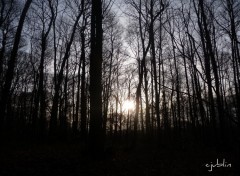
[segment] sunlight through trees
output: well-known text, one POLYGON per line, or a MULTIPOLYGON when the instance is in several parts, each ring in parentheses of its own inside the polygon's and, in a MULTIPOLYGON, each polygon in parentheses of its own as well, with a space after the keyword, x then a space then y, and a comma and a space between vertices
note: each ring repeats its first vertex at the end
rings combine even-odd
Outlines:
POLYGON ((227 145, 237 141, 240 130, 240 35, 240 2, 236 0, 207 1, 201 0, 96 0, 53 0, 27 0, 23 2, 19 0, 1 0, 0 10, 0 136, 6 139, 14 138, 45 139, 77 139, 97 153, 104 150, 105 143, 125 140, 134 145, 140 136, 155 140, 160 143, 169 140, 191 139, 210 142, 214 145, 220 144, 227 145))

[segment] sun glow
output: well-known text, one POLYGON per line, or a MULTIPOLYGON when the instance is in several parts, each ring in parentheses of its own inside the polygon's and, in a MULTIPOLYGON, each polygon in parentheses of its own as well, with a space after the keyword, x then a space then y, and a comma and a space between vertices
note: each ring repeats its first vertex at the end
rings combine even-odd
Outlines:
POLYGON ((123 110, 126 111, 130 111, 135 109, 135 105, 133 101, 129 100, 127 100, 123 102, 123 110))

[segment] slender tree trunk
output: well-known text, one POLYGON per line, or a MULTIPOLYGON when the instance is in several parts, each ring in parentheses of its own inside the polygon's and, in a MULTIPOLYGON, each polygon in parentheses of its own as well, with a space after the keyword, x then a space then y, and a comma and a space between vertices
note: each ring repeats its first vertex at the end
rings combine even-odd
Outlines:
MULTIPOLYGON (((148 79, 147 74, 148 70, 147 72, 146 62, 144 65, 144 90, 146 106, 145 108, 146 124, 146 132, 148 136, 150 133, 150 116, 149 105, 148 88, 148 79)), ((141 103, 141 111, 142 112, 142 108, 143 110, 142 104, 142 100, 141 103)), ((144 113, 142 113, 141 114, 141 116, 144 116, 142 115, 144 113)), ((141 120, 142 122, 143 124, 143 120, 141 120)), ((143 125, 142 126, 143 128, 143 125)))
MULTIPOLYGON (((158 87, 158 82, 156 63, 156 58, 155 45, 153 23, 154 23, 153 18, 153 13, 151 9, 151 21, 152 21, 149 28, 150 28, 149 33, 149 38, 151 45, 152 62, 153 68, 153 76, 154 82, 155 104, 155 110, 157 121, 157 129, 159 133, 160 131, 160 109, 159 107, 160 99, 158 87)), ((152 5, 151 8, 153 8, 152 5)))
POLYGON ((231 40, 232 60, 234 79, 234 85, 236 96, 235 94, 236 100, 236 107, 238 119, 238 124, 239 130, 240 132, 240 68, 239 70, 240 64, 240 56, 239 43, 236 28, 237 18, 235 14, 234 13, 234 5, 232 0, 226 0, 228 16, 230 20, 230 29, 229 36, 231 40))
MULTIPOLYGON (((78 130, 79 114, 80 100, 80 96, 81 80, 81 66, 82 60, 80 59, 78 66, 77 84, 77 91, 76 96, 77 96, 76 100, 76 104, 75 115, 73 118, 73 125, 72 123, 73 133, 76 134, 77 134, 78 130)), ((82 52, 81 54, 83 54, 82 52)), ((81 90, 82 92, 82 89, 81 90)))
MULTIPOLYGON (((225 126, 224 113, 224 109, 222 104, 222 100, 221 96, 220 87, 221 86, 219 80, 218 72, 218 68, 215 56, 213 49, 213 47, 210 35, 210 30, 209 32, 206 16, 204 9, 203 0, 199 0, 199 5, 201 10, 201 14, 203 25, 204 31, 203 36, 204 34, 206 44, 206 48, 208 51, 205 55, 205 60, 206 60, 210 59, 214 76, 216 93, 217 104, 217 108, 220 125, 221 131, 221 136, 224 137, 223 135, 224 135, 226 131, 225 126)), ((211 79, 210 75, 208 79, 211 79)), ((208 67, 210 67, 210 62, 209 65, 208 67)), ((210 70, 209 69, 209 71, 210 74, 210 70)), ((213 102, 212 102, 213 104, 215 103, 213 102)), ((208 62, 210 61, 206 61, 208 62)))
MULTIPOLYGON (((81 44, 82 42, 81 49, 81 55, 82 67, 81 84, 81 112, 80 110, 81 116, 81 122, 80 127, 81 135, 84 141, 86 140, 87 136, 87 105, 86 88, 86 66, 85 49, 85 26, 81 31, 81 44)), ((76 120, 77 124, 78 122, 78 117, 76 120)))
MULTIPOLYGON (((215 110, 213 94, 212 87, 211 70, 210 60, 209 56, 210 57, 207 51, 207 48, 204 35, 204 31, 202 23, 200 20, 201 17, 200 17, 198 12, 198 26, 200 30, 200 34, 202 45, 203 50, 204 54, 204 60, 205 74, 207 82, 208 92, 209 105, 210 111, 210 120, 212 125, 212 129, 216 132, 216 114, 215 110)), ((195 11, 197 9, 194 1, 194 5, 195 11)), ((200 1, 202 0, 198 0, 200 1)), ((202 13, 204 13, 203 11, 202 13)), ((203 10, 203 7, 202 8, 203 10)))
POLYGON ((17 55, 23 27, 24 22, 29 8, 32 2, 32 0, 27 0, 22 11, 18 24, 14 40, 13 48, 12 49, 10 58, 7 65, 8 65, 8 70, 7 68, 5 83, 3 87, 3 89, 1 93, 0 108, 0 115, 1 113, 0 122, 0 134, 2 134, 2 128, 3 128, 6 115, 6 110, 10 96, 10 93, 13 79, 14 75, 15 66, 17 61, 17 55))
POLYGON ((57 82, 55 87, 55 91, 53 99, 53 103, 52 108, 50 122, 50 127, 49 132, 51 136, 52 136, 56 135, 57 129, 57 124, 58 110, 59 98, 59 94, 61 86, 63 79, 63 75, 66 62, 69 57, 70 51, 71 46, 73 41, 75 32, 77 27, 78 22, 82 14, 82 11, 80 11, 77 17, 73 27, 71 37, 68 43, 67 44, 66 50, 64 55, 60 70, 58 75, 57 82))
MULTIPOLYGON (((50 32, 53 23, 54 17, 54 15, 53 12, 48 26, 46 30, 45 28, 45 24, 43 24, 43 27, 41 37, 41 52, 39 70, 39 78, 38 85, 37 94, 35 99, 33 117, 31 118, 34 118, 33 122, 33 132, 36 133, 40 132, 41 134, 45 129, 45 111, 46 103, 45 105, 44 86, 44 69, 45 55, 47 47, 47 38, 50 32), (40 124, 36 124, 38 121, 39 119, 40 124), (39 128, 36 126, 40 125, 39 128)), ((51 2, 49 2, 49 7, 51 7, 51 2)))

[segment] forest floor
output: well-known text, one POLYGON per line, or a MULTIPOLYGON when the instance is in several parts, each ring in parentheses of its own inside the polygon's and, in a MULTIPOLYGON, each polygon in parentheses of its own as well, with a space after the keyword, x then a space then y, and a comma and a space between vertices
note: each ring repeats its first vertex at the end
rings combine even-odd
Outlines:
POLYGON ((92 159, 82 152, 81 148, 81 144, 75 143, 33 144, 27 144, 12 142, 7 143, 9 144, 1 144, 0 149, 0 176, 56 176, 124 176, 198 176, 209 175, 216 176, 220 175, 229 176, 239 176, 239 169, 238 156, 232 151, 219 152, 212 148, 208 148, 198 145, 186 148, 174 146, 170 147, 162 146, 158 147, 149 145, 141 145, 133 149, 129 149, 122 147, 118 147, 118 149, 111 149, 102 159, 92 159), (211 169, 206 167, 206 164, 216 164, 218 158, 220 164, 224 159, 227 164, 231 163, 231 167, 214 167, 211 172, 207 170, 211 169))

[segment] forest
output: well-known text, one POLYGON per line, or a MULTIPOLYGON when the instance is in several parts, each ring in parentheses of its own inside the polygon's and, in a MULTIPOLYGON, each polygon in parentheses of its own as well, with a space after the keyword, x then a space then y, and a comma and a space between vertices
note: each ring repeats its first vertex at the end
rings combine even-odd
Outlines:
POLYGON ((0 0, 0 171, 0 175, 146 175, 204 175, 208 174, 237 176, 240 172, 240 30, 240 0, 23 0, 0 0))

